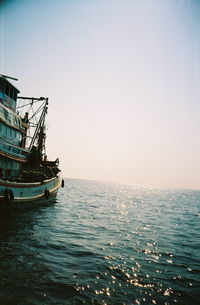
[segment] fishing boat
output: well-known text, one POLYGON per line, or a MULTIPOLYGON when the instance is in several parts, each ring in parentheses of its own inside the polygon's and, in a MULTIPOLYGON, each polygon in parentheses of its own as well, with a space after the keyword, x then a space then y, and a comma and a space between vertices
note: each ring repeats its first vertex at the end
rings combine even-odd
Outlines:
POLYGON ((59 161, 58 157, 55 161, 49 161, 47 157, 45 145, 46 137, 46 128, 45 119, 47 114, 48 104, 48 98, 42 97, 27 97, 19 96, 20 91, 12 84, 16 79, 12 77, 0 74, 0 203, 26 202, 41 199, 48 199, 56 194, 60 186, 64 187, 64 182, 60 176, 59 161))

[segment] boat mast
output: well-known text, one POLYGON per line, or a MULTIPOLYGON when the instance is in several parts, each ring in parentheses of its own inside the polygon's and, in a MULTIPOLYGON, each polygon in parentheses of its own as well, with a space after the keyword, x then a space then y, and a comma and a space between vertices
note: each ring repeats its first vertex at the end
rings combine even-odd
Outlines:
POLYGON ((42 150, 43 146, 43 142, 44 136, 41 135, 44 135, 44 128, 45 118, 47 113, 48 105, 48 98, 44 98, 45 102, 40 118, 33 136, 29 147, 29 150, 31 150, 35 143, 36 139, 38 139, 38 149, 41 150, 42 150))
MULTIPOLYGON (((37 114, 39 109, 39 112, 42 108, 42 112, 40 116, 39 120, 37 124, 28 149, 30 151, 32 150, 33 146, 36 146, 37 150, 41 152, 41 154, 44 146, 45 135, 44 130, 45 118, 47 113, 48 105, 48 98, 42 97, 38 98, 32 97, 18 97, 18 99, 30 100, 31 101, 31 105, 36 102, 39 101, 44 101, 44 104, 33 114, 31 118, 28 118, 28 114, 26 112, 27 116, 27 119, 30 123, 30 120, 37 114), (37 143, 36 145, 36 141, 37 139, 37 143)), ((26 106, 29 105, 28 103, 26 106)))

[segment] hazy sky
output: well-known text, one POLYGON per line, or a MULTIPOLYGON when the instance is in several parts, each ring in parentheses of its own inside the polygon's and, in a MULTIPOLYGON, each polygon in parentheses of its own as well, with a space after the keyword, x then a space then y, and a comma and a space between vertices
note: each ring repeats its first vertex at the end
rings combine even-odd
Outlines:
POLYGON ((50 100, 49 114, 47 119, 48 127, 47 149, 49 158, 53 159, 60 158, 63 176, 68 177, 104 180, 124 183, 200 189, 200 1, 196 0, 61 0, 54 1, 42 0, 6 0, 0 2, 0 73, 20 78, 16 84, 22 95, 37 96, 49 96, 50 100))

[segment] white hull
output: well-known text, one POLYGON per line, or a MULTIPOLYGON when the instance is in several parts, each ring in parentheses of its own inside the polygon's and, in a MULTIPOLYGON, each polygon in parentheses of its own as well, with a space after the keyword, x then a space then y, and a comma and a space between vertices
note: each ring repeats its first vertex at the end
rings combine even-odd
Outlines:
POLYGON ((43 182, 28 183, 10 182, 11 181, 0 180, 0 203, 3 202, 23 202, 32 201, 44 198, 48 199, 50 197, 55 196, 58 190, 61 185, 62 181, 61 177, 55 177, 50 179, 42 181, 43 182))

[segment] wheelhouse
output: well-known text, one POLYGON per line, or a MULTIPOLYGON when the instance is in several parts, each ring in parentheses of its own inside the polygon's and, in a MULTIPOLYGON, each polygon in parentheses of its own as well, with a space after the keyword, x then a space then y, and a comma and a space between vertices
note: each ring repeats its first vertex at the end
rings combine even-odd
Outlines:
POLYGON ((16 109, 17 96, 20 91, 9 82, 6 77, 1 75, 0 78, 0 179, 7 179, 11 180, 19 175, 22 162, 26 162, 25 150, 22 150, 23 127, 23 123, 21 117, 17 114, 16 109))

